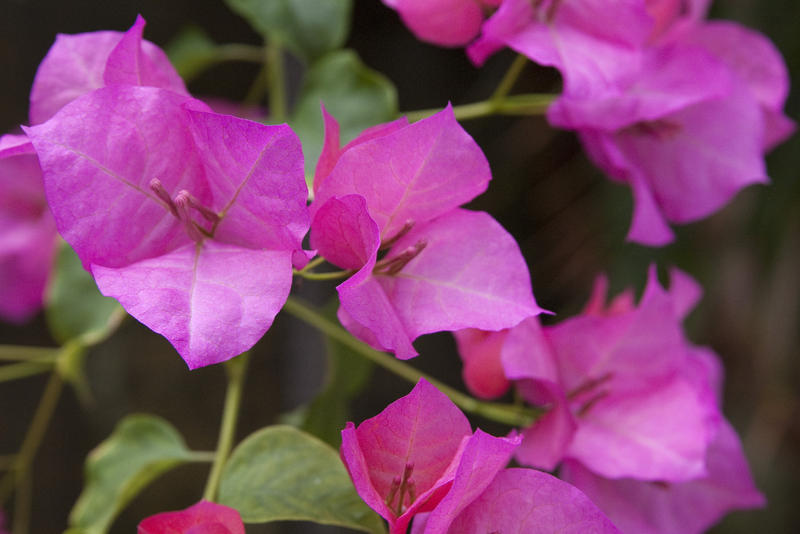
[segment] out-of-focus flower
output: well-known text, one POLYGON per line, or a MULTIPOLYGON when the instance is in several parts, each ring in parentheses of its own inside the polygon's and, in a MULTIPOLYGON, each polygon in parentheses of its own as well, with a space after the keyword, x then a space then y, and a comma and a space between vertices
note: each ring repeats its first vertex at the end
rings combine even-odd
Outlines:
POLYGON ((164 512, 151 516, 141 521, 137 530, 137 534, 245 534, 244 524, 238 512, 233 508, 206 501, 201 501, 183 510, 164 512))
POLYGON ((33 147, 26 136, 7 134, 0 137, 0 318, 19 323, 26 321, 42 307, 43 295, 52 266, 57 240, 55 224, 45 199, 41 170, 33 147))
POLYGON ((383 0, 384 4, 397 11, 404 22, 417 38, 424 41, 443 46, 462 46, 467 44, 479 34, 486 10, 499 4, 501 0, 383 0))
POLYGON ((648 534, 699 534, 705 531, 730 511, 762 507, 766 502, 764 497, 755 486, 738 438, 733 428, 725 421, 720 427, 717 435, 708 448, 706 459, 707 474, 692 480, 676 483, 637 480, 628 478, 616 479, 603 478, 576 461, 567 461, 561 466, 560 477, 584 491, 625 533, 648 534))

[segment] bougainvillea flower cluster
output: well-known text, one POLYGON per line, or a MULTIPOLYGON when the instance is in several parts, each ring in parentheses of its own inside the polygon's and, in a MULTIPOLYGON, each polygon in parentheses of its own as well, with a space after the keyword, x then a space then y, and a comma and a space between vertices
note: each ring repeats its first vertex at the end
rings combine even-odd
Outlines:
POLYGON ((232 508, 203 500, 183 510, 165 512, 154 515, 142 520, 138 526, 137 534, 245 534, 244 524, 238 512, 232 508))
POLYGON ((680 323, 700 297, 700 287, 683 272, 672 269, 670 291, 663 290, 652 267, 647 286, 639 304, 635 306, 632 292, 626 291, 605 305, 606 279, 598 279, 592 298, 581 315, 544 328, 533 317, 513 329, 498 333, 458 332, 459 348, 469 354, 481 347, 488 348, 466 383, 487 392, 500 383, 494 394, 502 394, 507 385, 497 381, 492 370, 501 366, 507 382, 514 382, 525 400, 549 410, 531 427, 524 431, 524 440, 514 455, 520 463, 551 470, 563 463, 564 479, 587 491, 606 512, 625 532, 700 532, 728 510, 762 505, 763 498, 754 486, 734 430, 723 420, 719 406, 721 371, 716 356, 708 349, 692 345, 683 335, 680 323), (689 499, 697 502, 691 513, 671 514, 689 499), (636 493, 635 505, 625 505, 625 495, 636 493), (639 485, 658 490, 637 493, 639 485), (738 466, 734 471, 720 467, 726 464, 738 466), (648 524, 648 530, 631 525, 648 524))
POLYGON ((357 426, 349 423, 342 433, 341 455, 359 494, 367 504, 388 521, 391 534, 405 533, 410 520, 414 519, 413 531, 423 533, 521 531, 519 525, 537 525, 531 532, 552 532, 567 528, 571 532, 618 532, 609 520, 579 491, 547 474, 525 469, 504 469, 520 440, 518 436, 494 437, 479 430, 473 432, 467 419, 448 398, 422 378, 408 395, 392 403, 381 413, 357 426))
MULTIPOLYGON (((57 111, 47 122, 25 129, 40 158, 47 197, 60 233, 75 250, 104 293, 117 299, 130 314, 171 341, 191 369, 225 360, 250 348, 266 331, 288 295, 292 276, 292 257, 308 228, 302 153, 298 139, 287 126, 268 126, 211 112, 205 104, 188 96, 162 52, 148 55, 140 36, 144 22, 140 19, 109 53, 103 72, 104 87, 90 91, 57 111)), ((38 75, 49 75, 52 69, 46 61, 38 75)), ((60 88, 49 93, 54 101, 66 91, 60 88)), ((79 51, 84 49, 77 38, 69 42, 79 51)))
MULTIPOLYGON (((578 0, 504 0, 481 26, 481 35, 468 47, 468 55, 479 65, 500 48, 509 47, 539 64, 557 68, 563 77, 563 92, 547 113, 550 124, 577 131, 591 159, 616 181, 630 185, 634 199, 633 219, 628 239, 656 247, 670 242, 674 237, 668 223, 687 223, 707 216, 724 206, 744 186, 768 181, 763 154, 791 134, 795 125, 782 112, 789 86, 788 73, 782 58, 770 41, 758 33, 731 22, 705 21, 709 0, 617 0, 610 2, 578 0)), ((391 4, 420 38, 441 44, 454 44, 429 34, 447 35, 443 27, 427 33, 420 28, 438 24, 435 16, 424 16, 415 2, 391 4)), ((475 1, 454 2, 434 1, 424 3, 426 13, 440 13, 458 3, 458 13, 470 13, 469 31, 460 37, 462 42, 471 40, 472 28, 489 8, 478 9, 475 1)))
POLYGON ((368 130, 341 150, 338 145, 338 128, 332 116, 325 114, 327 137, 315 178, 315 199, 312 205, 311 246, 331 263, 356 273, 337 287, 341 303, 338 314, 341 322, 352 334, 376 348, 391 351, 404 360, 417 354, 411 343, 420 334, 471 327, 499 331, 540 312, 534 300, 527 267, 514 239, 488 214, 465 210, 459 207, 484 191, 491 177, 488 164, 478 145, 457 123, 450 107, 412 125, 400 120, 368 130))

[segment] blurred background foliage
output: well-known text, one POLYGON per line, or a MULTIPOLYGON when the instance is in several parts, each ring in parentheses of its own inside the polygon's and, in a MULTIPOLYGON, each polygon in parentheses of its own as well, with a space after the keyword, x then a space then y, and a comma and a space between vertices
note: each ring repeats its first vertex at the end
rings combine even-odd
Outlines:
MULTIPOLYGON (((463 122, 487 154, 495 176, 488 192, 470 206, 490 212, 517 238, 530 267, 538 303, 565 318, 580 309, 598 272, 608 272, 614 293, 629 285, 642 289, 648 264, 677 265, 695 276, 705 288, 705 297, 689 320, 690 337, 699 344, 710 345, 722 358, 726 367, 725 411, 741 435, 759 486, 770 502, 765 510, 732 514, 712 531, 719 534, 752 532, 791 533, 800 531, 800 403, 798 349, 800 345, 800 139, 797 135, 767 157, 772 185, 748 188, 723 210, 708 219, 679 228, 677 243, 663 249, 651 249, 624 242, 631 211, 630 190, 610 183, 587 160, 573 134, 552 130, 542 118, 494 117, 463 122)), ((86 453, 108 436, 121 417, 136 412, 154 413, 172 422, 194 450, 214 450, 225 385, 224 370, 218 366, 190 372, 166 341, 130 319, 112 338, 92 349, 86 360, 90 395, 80 397, 69 389, 61 399, 33 468, 31 532, 60 532, 82 486, 82 470, 86 453)), ((220 0, 120 0, 116 1, 0 0, 0 131, 8 132, 27 120, 28 93, 37 66, 57 34, 128 28, 140 12, 148 21, 145 37, 165 47, 189 27, 200 28, 205 35, 195 33, 195 50, 203 50, 204 42, 262 44, 260 36, 220 0)), ((240 418, 239 439, 277 420, 303 421, 303 407, 321 391, 330 416, 305 421, 305 426, 333 442, 346 419, 361 421, 411 389, 408 383, 380 370, 342 368, 351 357, 327 346, 321 336, 291 317, 281 313, 267 336, 254 349, 240 418)), ((462 52, 419 43, 379 0, 355 0, 350 34, 319 37, 342 41, 358 55, 331 59, 333 66, 362 61, 396 86, 399 110, 406 111, 473 102, 488 97, 514 57, 508 50, 494 57, 481 70, 473 67, 462 52)), ((769 36, 783 52, 796 86, 800 72, 800 4, 795 0, 717 0, 711 16, 736 20, 769 36)), ((111 532, 132 532, 140 519, 161 510, 183 508, 199 499, 208 466, 194 463, 164 475, 130 504, 111 532)), ((1 384, 0 391, 0 456, 17 451, 46 379, 40 376, 1 384)), ((260 70, 254 62, 223 62, 197 73, 188 86, 195 95, 244 100, 260 70)), ((411 363, 460 388, 460 365, 451 336, 444 334, 423 337, 416 345, 422 355, 411 363)), ((336 75, 318 67, 316 75, 306 75, 305 60, 286 56, 287 98, 302 116, 298 129, 313 130, 314 105, 297 98, 302 86, 336 75)), ((41 315, 23 328, 0 324, 0 343, 55 345, 41 315)), ((554 71, 528 65, 515 91, 557 91, 560 83, 554 71)), ((335 285, 295 281, 295 292, 324 307, 335 285)), ((294 524, 272 524, 247 529, 252 532, 328 532, 336 529, 294 524)), ((386 90, 361 94, 366 112, 376 99, 385 103, 395 97, 386 90)), ((794 86, 787 106, 790 117, 800 117, 800 91, 794 86)), ((363 79, 357 76, 341 90, 351 97, 363 79)), ((384 119, 367 113, 353 121, 352 130, 360 123, 384 119)), ((504 430, 485 421, 473 421, 489 431, 504 430)))

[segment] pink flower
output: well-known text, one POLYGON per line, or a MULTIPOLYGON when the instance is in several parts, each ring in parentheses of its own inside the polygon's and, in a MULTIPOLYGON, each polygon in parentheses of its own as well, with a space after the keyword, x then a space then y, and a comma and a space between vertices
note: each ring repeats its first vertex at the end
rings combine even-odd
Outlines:
POLYGON ((458 207, 484 191, 491 177, 488 164, 478 146, 457 123, 449 107, 438 114, 410 125, 399 121, 373 128, 340 150, 335 120, 326 114, 328 138, 315 177, 316 198, 311 207, 313 219, 310 245, 332 263, 357 272, 337 288, 341 303, 338 316, 343 325, 358 338, 381 350, 389 350, 404 359, 417 355, 411 343, 420 334, 473 327, 491 330, 506 328, 540 312, 533 299, 527 267, 514 240, 488 214, 463 210, 458 207))
POLYGON ((0 318, 19 323, 26 321, 41 308, 45 288, 52 265, 57 237, 53 219, 45 200, 41 171, 32 145, 25 136, 8 134, 0 137, 0 318))
POLYGON ((627 478, 617 479, 604 478, 594 473, 576 461, 565 461, 559 473, 563 479, 581 489, 625 532, 641 534, 699 534, 705 531, 731 510, 763 507, 766 501, 754 484, 738 438, 730 424, 724 421, 708 449, 706 458, 707 474, 692 480, 678 483, 669 483, 661 481, 646 481, 627 478))
POLYGON ((558 68, 564 79, 564 92, 584 98, 613 89, 619 81, 635 75, 641 60, 641 51, 653 28, 653 21, 645 8, 643 0, 573 0, 504 0, 497 12, 483 24, 481 37, 466 50, 474 63, 482 64, 490 54, 503 47, 508 46, 539 64, 558 68))
POLYGON ((414 534, 512 532, 571 532, 618 533, 617 529, 579 490, 549 475, 528 469, 503 469, 520 440, 516 437, 496 438, 477 430, 473 434, 466 418, 449 399, 422 378, 410 394, 392 403, 381 413, 356 427, 350 422, 343 431, 341 455, 359 494, 365 502, 389 522, 391 534, 405 533, 412 518, 414 534))
POLYGON ((729 23, 716 23, 698 27, 680 41, 648 50, 640 78, 622 90, 597 99, 582 99, 565 96, 551 107, 547 116, 554 125, 577 130, 591 158, 614 179, 631 185, 634 198, 634 215, 628 239, 657 247, 671 241, 673 236, 667 222, 687 223, 705 217, 724 206, 740 190, 749 184, 768 182, 763 156, 765 150, 786 138, 793 129, 793 123, 781 113, 788 83, 785 68, 778 54, 764 38, 729 23), (713 45, 724 49, 730 60, 717 55, 713 45), (748 55, 748 61, 737 61, 737 55, 748 55))
POLYGON ((168 338, 191 368, 224 361, 250 348, 262 336, 285 301, 291 285, 293 252, 299 249, 308 224, 302 154, 298 139, 287 126, 266 126, 241 119, 210 113, 204 103, 168 90, 117 84, 91 92, 66 106, 47 122, 27 129, 43 168, 45 190, 59 230, 91 272, 103 294, 116 298, 129 313, 154 330, 168 338))
POLYGON ((763 153, 789 136, 795 125, 782 112, 788 90, 788 74, 781 56, 767 38, 730 22, 704 22, 709 0, 618 0, 612 3, 593 0, 505 0, 499 10, 484 24, 481 38, 467 50, 478 64, 500 47, 508 46, 536 62, 558 68, 564 79, 564 93, 547 111, 552 125, 577 131, 591 158, 613 179, 628 184, 633 189, 634 211, 629 240, 658 247, 674 239, 668 223, 687 223, 706 217, 728 203, 738 191, 750 184, 768 182, 763 153))
POLYGON ((424 41, 443 46, 459 46, 466 45, 478 35, 484 18, 484 10, 499 4, 501 0, 383 0, 384 4, 396 10, 400 15, 403 21, 418 38, 424 41))
POLYGON ((508 332, 499 357, 508 379, 513 380, 529 403, 551 408, 530 428, 525 430, 523 443, 515 454, 521 463, 551 470, 565 458, 577 459, 596 472, 610 478, 627 477, 650 480, 682 481, 704 475, 707 447, 717 432, 720 416, 710 379, 716 372, 716 361, 710 352, 692 346, 682 334, 680 321, 700 295, 698 286, 683 273, 673 270, 670 292, 662 290, 651 268, 648 286, 638 306, 634 306, 632 296, 625 292, 606 308, 603 303, 605 290, 601 283, 583 314, 550 327, 541 327, 536 319, 529 319, 508 332))
POLYGON ((240 516, 236 509, 206 501, 201 501, 183 510, 158 513, 143 520, 138 524, 137 534, 245 534, 245 529, 240 516))
POLYGON ((405 533, 410 522, 416 513, 432 512, 428 517, 428 525, 439 525, 432 532, 445 532, 451 521, 490 484, 495 475, 505 466, 519 441, 516 437, 496 438, 477 430, 474 434, 466 418, 448 398, 422 378, 409 394, 391 404, 380 414, 355 426, 350 422, 342 432, 341 455, 359 494, 366 503, 389 522, 391 534, 405 533))
POLYGON ((154 44, 142 38, 145 20, 139 15, 133 26, 126 32, 105 31, 68 35, 60 34, 37 70, 30 97, 30 124, 39 124, 50 118, 63 106, 82 95, 106 85, 122 84, 160 87, 184 94, 188 93, 182 80, 170 63, 164 52, 154 44))

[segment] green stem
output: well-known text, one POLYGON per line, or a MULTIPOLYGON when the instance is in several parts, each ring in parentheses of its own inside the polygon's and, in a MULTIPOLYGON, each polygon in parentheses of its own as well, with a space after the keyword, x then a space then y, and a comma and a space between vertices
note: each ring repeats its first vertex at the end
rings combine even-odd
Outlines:
POLYGON ((346 331, 298 299, 289 296, 283 309, 319 330, 324 334, 350 348, 357 353, 414 384, 421 378, 424 378, 444 393, 463 410, 486 418, 517 427, 527 427, 542 413, 528 408, 498 403, 483 402, 450 387, 390 355, 376 350, 356 339, 346 331))
POLYGON ((245 373, 249 359, 249 353, 245 353, 225 363, 228 379, 228 384, 218 442, 214 459, 204 492, 203 499, 210 501, 215 501, 223 469, 232 448, 243 388, 245 373))
POLYGON ((0 455, 0 470, 6 470, 11 468, 16 460, 17 455, 0 455))
POLYGON ((236 43, 226 44, 218 45, 215 50, 215 54, 217 61, 239 61, 261 63, 265 62, 263 47, 236 43))
POLYGON ((46 386, 12 469, 0 481, 0 506, 8 499, 13 491, 17 478, 26 476, 43 438, 63 387, 63 381, 59 373, 53 371, 46 386))
POLYGON ((56 361, 26 361, 18 363, 0 366, 0 382, 10 381, 46 372, 54 367, 56 361))
POLYGON ((320 265, 326 261, 324 257, 319 256, 309 261, 307 265, 295 273, 302 273, 307 272, 316 267, 320 265))
POLYGON ((32 506, 33 494, 33 482, 31 478, 25 474, 20 473, 16 481, 16 488, 14 500, 14 512, 12 534, 27 534, 29 531, 30 518, 32 506))
POLYGON ((527 57, 519 53, 512 63, 489 100, 498 101, 504 99, 509 93, 528 61, 527 57))
POLYGON ((270 121, 274 123, 281 123, 286 121, 288 116, 288 110, 286 94, 284 65, 283 52, 282 47, 276 43, 271 42, 266 45, 267 75, 269 94, 269 110, 270 121))
POLYGON ((344 270, 321 273, 318 273, 301 270, 295 270, 294 274, 303 278, 320 281, 325 280, 334 280, 346 278, 352 275, 355 272, 351 270, 344 270))
POLYGON ((59 349, 55 347, 40 347, 12 345, 0 345, 0 361, 35 361, 39 362, 44 361, 56 361, 59 349))
POLYGON ((216 451, 191 451, 189 458, 189 461, 199 463, 213 463, 216 457, 216 451))
MULTIPOLYGON (((452 107, 456 119, 463 120, 478 118, 497 114, 512 115, 540 115, 545 113, 549 105, 558 95, 550 94, 523 94, 503 97, 502 99, 492 99, 452 107)), ((413 122, 427 117, 441 110, 437 108, 422 110, 404 113, 409 121, 413 122)))

